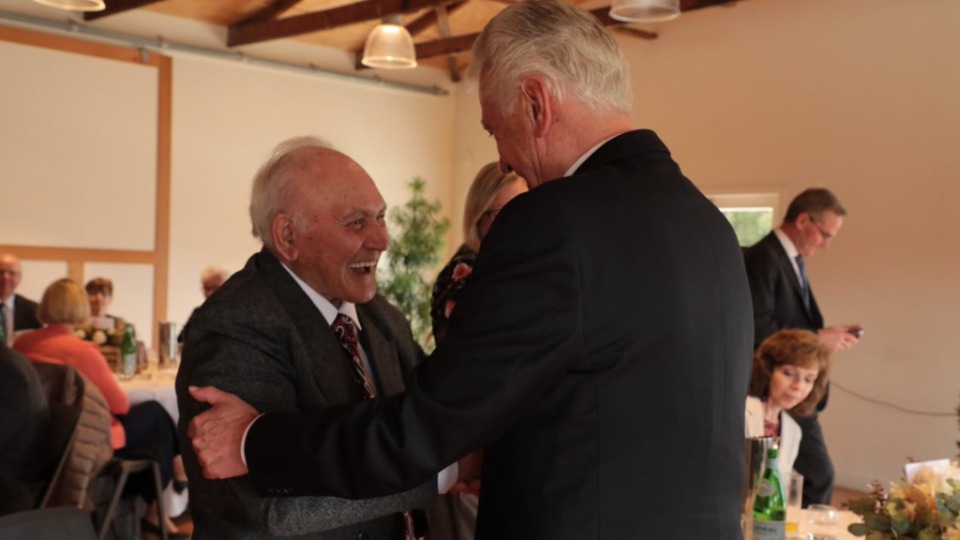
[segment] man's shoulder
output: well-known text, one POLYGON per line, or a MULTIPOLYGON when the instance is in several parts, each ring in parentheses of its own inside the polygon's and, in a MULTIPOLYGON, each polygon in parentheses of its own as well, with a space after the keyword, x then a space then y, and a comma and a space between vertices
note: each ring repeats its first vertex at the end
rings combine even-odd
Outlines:
POLYGON ((770 232, 755 244, 745 249, 744 253, 745 261, 748 266, 752 264, 765 263, 776 259, 784 251, 774 232, 770 232))
POLYGON ((36 306, 37 302, 30 299, 19 294, 15 294, 15 305, 31 305, 36 306))

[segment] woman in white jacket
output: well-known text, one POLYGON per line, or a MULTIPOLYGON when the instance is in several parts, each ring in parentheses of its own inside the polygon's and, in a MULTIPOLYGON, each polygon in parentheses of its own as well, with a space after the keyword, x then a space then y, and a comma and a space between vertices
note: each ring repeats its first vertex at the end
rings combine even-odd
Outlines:
POLYGON ((829 351, 819 343, 817 335, 811 331, 789 329, 779 331, 764 340, 755 352, 749 394, 746 405, 746 437, 779 437, 779 465, 782 478, 789 478, 798 451, 802 431, 790 415, 801 417, 812 415, 826 389, 831 365, 829 351))

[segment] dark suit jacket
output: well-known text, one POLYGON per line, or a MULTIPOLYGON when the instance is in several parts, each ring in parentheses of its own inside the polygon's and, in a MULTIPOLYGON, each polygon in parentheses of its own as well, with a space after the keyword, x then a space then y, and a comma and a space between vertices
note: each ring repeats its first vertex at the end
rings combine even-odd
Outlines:
POLYGON ((48 403, 38 375, 27 359, 19 353, 0 343, 0 515, 32 508, 39 493, 47 463, 50 428, 48 403))
POLYGON ((14 304, 14 331, 25 330, 38 329, 43 326, 37 316, 38 303, 37 303, 16 293, 14 304))
MULTIPOLYGON (((190 482, 190 507, 195 526, 194 539, 254 539, 284 536, 330 540, 365 538, 372 540, 403 540, 403 523, 399 511, 428 506, 437 493, 436 479, 399 495, 356 502, 329 497, 290 497, 287 490, 273 490, 260 498, 248 477, 224 481, 204 480, 185 431, 191 419, 207 408, 188 397, 187 385, 212 385, 236 394, 262 412, 289 411, 315 411, 363 400, 360 388, 353 378, 352 365, 322 315, 278 261, 265 249, 251 258, 244 269, 229 280, 195 312, 190 321, 176 385, 180 412, 181 447, 190 482)), ((379 297, 357 308, 362 329, 361 342, 371 362, 382 395, 392 395, 404 391, 403 377, 421 359, 422 353, 413 340, 408 323, 397 310, 379 297)), ((282 460, 281 446, 273 448, 273 459, 282 460)))
POLYGON ((809 310, 804 306, 800 283, 789 257, 775 234, 772 232, 744 252, 745 264, 750 285, 754 311, 754 344, 756 348, 765 339, 780 329, 789 328, 807 329, 814 331, 823 328, 823 318, 811 289, 809 310))
POLYGON ((484 241, 474 272, 453 313, 446 339, 415 373, 405 395, 345 410, 313 415, 268 414, 253 425, 245 445, 253 481, 263 485, 285 485, 296 491, 362 496, 407 488, 472 450, 485 446, 477 539, 570 540, 641 538, 699 539, 739 539, 744 452, 744 409, 750 365, 752 332, 749 290, 737 241, 726 219, 684 176, 653 131, 628 132, 606 143, 571 177, 552 181, 514 199, 499 215, 484 241), (271 459, 276 444, 285 448, 285 460, 271 459))

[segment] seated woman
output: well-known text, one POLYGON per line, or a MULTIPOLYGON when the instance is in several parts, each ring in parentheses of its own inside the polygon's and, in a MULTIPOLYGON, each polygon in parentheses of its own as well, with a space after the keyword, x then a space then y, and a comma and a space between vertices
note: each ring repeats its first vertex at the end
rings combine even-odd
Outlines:
POLYGON ((113 284, 111 280, 103 277, 98 277, 90 280, 85 287, 90 308, 90 316, 78 326, 77 335, 83 339, 95 342, 99 345, 108 345, 119 346, 123 340, 126 323, 125 319, 106 313, 112 301, 113 291, 113 284))
MULTIPOLYGON (((186 480, 179 454, 179 444, 174 423, 163 407, 155 401, 148 401, 131 407, 128 397, 115 379, 105 359, 94 344, 82 341, 74 335, 74 326, 86 321, 89 314, 89 305, 80 285, 67 277, 56 281, 46 288, 38 309, 38 316, 45 328, 21 335, 12 347, 33 361, 72 365, 101 391, 114 418, 111 424, 111 443, 117 455, 124 458, 154 460, 160 465, 162 482, 165 487, 174 477, 174 467, 178 470, 178 479, 186 480)), ((158 516, 155 501, 147 500, 150 504, 144 530, 158 532, 158 516)), ((147 498, 153 497, 150 479, 131 479, 130 485, 147 498)), ((169 531, 180 537, 176 527, 169 520, 166 524, 169 531)))
POLYGON ((752 374, 746 406, 746 437, 779 437, 779 465, 782 478, 788 478, 797 455, 801 438, 801 430, 791 416, 805 417, 813 414, 826 389, 831 365, 829 351, 820 344, 815 333, 805 330, 788 329, 779 331, 763 341, 754 354, 752 374))

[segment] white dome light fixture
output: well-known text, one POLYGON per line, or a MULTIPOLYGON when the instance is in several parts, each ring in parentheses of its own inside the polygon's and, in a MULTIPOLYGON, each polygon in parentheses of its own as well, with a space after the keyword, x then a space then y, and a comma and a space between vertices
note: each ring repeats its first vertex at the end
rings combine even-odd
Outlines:
POLYGON ((680 0, 613 0, 609 13, 610 17, 618 21, 629 22, 651 23, 668 21, 677 18, 680 14, 680 0))
POLYGON ((37 3, 47 6, 71 11, 90 12, 101 11, 106 8, 105 4, 103 0, 33 0, 37 3))
POLYGON ((361 64, 371 68, 394 69, 411 69, 417 67, 416 54, 413 39, 409 32, 401 23, 400 14, 389 18, 384 18, 382 22, 372 30, 366 41, 361 64))

